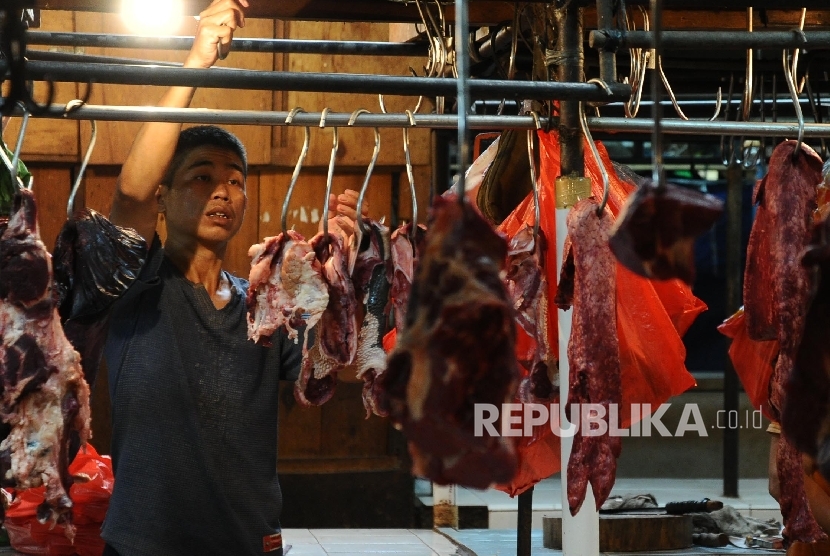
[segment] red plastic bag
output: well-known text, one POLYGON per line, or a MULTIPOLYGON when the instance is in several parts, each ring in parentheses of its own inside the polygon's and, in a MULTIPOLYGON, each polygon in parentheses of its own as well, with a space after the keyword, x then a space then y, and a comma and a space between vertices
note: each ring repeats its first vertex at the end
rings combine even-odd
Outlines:
MULTIPOLYGON (((622 405, 619 416, 622 429, 631 426, 630 408, 632 404, 650 404, 654 407, 694 386, 695 381, 685 368, 685 350, 681 337, 699 314, 706 309, 706 305, 694 296, 686 285, 678 280, 652 281, 634 274, 617 263, 617 327, 620 344, 622 387, 622 405)), ((560 439, 544 424, 532 437, 521 437, 517 447, 520 463, 520 470, 511 482, 497 487, 513 496, 519 494, 539 481, 560 471, 560 439)), ((541 226, 550 246, 556 245, 555 204, 555 180, 560 174, 558 135, 554 132, 545 133, 539 132, 541 161, 540 184, 541 226)), ((614 219, 635 187, 617 178, 603 144, 597 143, 601 158, 609 173, 610 192, 606 210, 614 219)), ((555 250, 549 248, 546 266, 549 289, 549 340, 555 350, 558 345, 557 308, 552 301, 555 297, 558 271, 555 250)), ((526 223, 532 224, 534 217, 533 199, 530 194, 499 227, 500 231, 511 237, 526 223)), ((586 145, 585 175, 591 178, 593 196, 602 197, 602 182, 599 168, 586 145)))
POLYGON ((20 553, 53 556, 101 556, 105 544, 99 533, 107 510, 114 483, 114 478, 110 456, 100 456, 91 444, 87 444, 85 449, 81 449, 68 469, 73 477, 89 478, 84 482, 77 482, 70 487, 70 496, 73 502, 73 522, 76 530, 73 543, 66 537, 66 527, 62 525, 41 524, 36 517, 37 507, 44 501, 44 486, 17 492, 17 496, 6 511, 5 525, 13 548, 20 553))
POLYGON ((718 326, 718 331, 733 340, 728 353, 734 368, 742 384, 753 407, 761 410, 764 416, 773 421, 777 420, 770 406, 770 381, 774 368, 774 362, 779 350, 778 340, 757 341, 750 338, 747 330, 745 314, 742 308, 718 326))

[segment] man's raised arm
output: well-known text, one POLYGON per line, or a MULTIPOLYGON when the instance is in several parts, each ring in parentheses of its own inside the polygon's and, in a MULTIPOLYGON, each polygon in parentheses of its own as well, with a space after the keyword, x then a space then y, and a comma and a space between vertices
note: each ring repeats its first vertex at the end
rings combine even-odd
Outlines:
MULTIPOLYGON (((118 179, 110 216, 111 221, 120 226, 134 228, 150 245, 155 232, 158 213, 156 194, 172 159, 182 125, 178 123, 148 122, 141 127, 131 147, 118 179)), ((217 61, 220 45, 226 52, 236 28, 245 26, 243 8, 248 6, 248 0, 214 0, 208 8, 200 14, 197 31, 193 45, 184 63, 186 68, 209 68, 217 61)), ((172 87, 164 95, 157 106, 175 108, 187 108, 196 92, 194 87, 172 87)))

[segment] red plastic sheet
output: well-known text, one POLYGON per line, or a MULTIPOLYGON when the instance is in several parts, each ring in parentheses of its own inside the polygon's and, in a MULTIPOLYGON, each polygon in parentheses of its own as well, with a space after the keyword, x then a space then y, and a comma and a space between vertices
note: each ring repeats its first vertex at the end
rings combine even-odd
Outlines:
POLYGON ((41 524, 36 517, 37 507, 44 501, 44 486, 17 492, 17 496, 6 511, 5 525, 13 548, 17 551, 26 554, 57 556, 101 556, 105 544, 100 535, 100 529, 107 511, 114 484, 111 458, 99 455, 91 444, 77 454, 69 469, 71 476, 84 478, 84 482, 77 482, 70 487, 70 496, 73 502, 73 521, 75 528, 74 543, 68 539, 65 525, 41 524))
MULTIPOLYGON (((653 408, 695 385, 695 381, 685 368, 685 350, 681 337, 700 313, 706 309, 705 304, 694 296, 689 288, 679 280, 652 281, 636 275, 617 264, 617 326, 621 352, 622 404, 620 411, 620 427, 631 426, 631 404, 651 404, 653 408)), ((556 239, 555 202, 555 180, 560 174, 558 134, 539 132, 541 162, 540 179, 541 227, 550 245, 546 265, 549 289, 549 338, 553 349, 558 351, 557 308, 552 301, 555 297, 558 269, 556 264, 554 247, 556 239)), ((518 447, 520 469, 513 481, 496 487, 514 496, 526 490, 539 481, 560 471, 560 439, 546 426, 541 426, 532 437, 520 437, 518 447)), ((606 210, 614 219, 635 187, 617 178, 604 146, 596 143, 610 179, 610 193, 606 210)), ((524 223, 532 224, 534 217, 533 197, 529 195, 498 229, 509 237, 516 233, 524 223)), ((585 175, 591 178, 593 195, 599 199, 602 195, 602 181, 599 168, 586 145, 585 175)), ((517 349, 527 350, 526 344, 518 342, 517 349)))
POLYGON ((774 364, 779 348, 778 340, 757 341, 750 338, 747 330, 745 314, 742 308, 721 324, 717 329, 723 334, 733 340, 728 353, 734 368, 742 384, 753 407, 761 410, 764 416, 773 421, 777 420, 770 406, 770 381, 774 368, 774 364))

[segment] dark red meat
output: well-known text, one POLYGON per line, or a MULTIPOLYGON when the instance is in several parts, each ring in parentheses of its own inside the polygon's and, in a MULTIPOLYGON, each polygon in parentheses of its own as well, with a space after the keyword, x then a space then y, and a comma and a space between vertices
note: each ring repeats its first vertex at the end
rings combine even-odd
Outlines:
POLYGON ((319 323, 317 339, 322 354, 338 364, 344 366, 351 364, 356 354, 358 333, 356 319, 357 305, 354 286, 351 279, 348 266, 349 254, 344 245, 342 236, 338 234, 325 234, 321 232, 312 238, 310 243, 323 270, 323 276, 328 288, 328 303, 319 323))
POLYGON ((748 242, 743 290, 744 310, 746 315, 747 331, 750 338, 759 341, 777 339, 777 320, 774 314, 774 303, 772 286, 773 268, 770 253, 771 227, 771 216, 765 197, 766 184, 769 179, 769 174, 757 182, 753 194, 753 202, 756 206, 756 214, 748 242))
POLYGON ((384 403, 392 421, 401 428, 408 439, 414 474, 441 484, 455 484, 479 488, 509 481, 517 470, 517 460, 512 442, 506 437, 474 434, 474 406, 479 403, 499 406, 513 400, 519 376, 515 352, 514 313, 499 275, 507 254, 507 244, 471 206, 436 197, 431 213, 423 256, 419 262, 410 298, 405 327, 400 334, 380 383, 388 395, 384 403))
POLYGON ((0 355, 0 374, 1 382, 0 413, 7 433, 0 444, 0 480, 4 485, 22 489, 45 485, 45 500, 37 510, 40 521, 67 522, 66 535, 72 539, 70 486, 73 480, 69 473, 71 434, 75 431, 81 444, 85 444, 90 435, 89 388, 84 379, 80 357, 64 335, 57 308, 58 296, 53 288, 51 256, 39 238, 34 197, 30 191, 22 190, 15 197, 14 214, 0 237, 0 337, 2 344, 0 355))
POLYGON ((391 285, 390 298, 391 304, 394 309, 395 325, 398 331, 402 331, 406 324, 406 314, 409 298, 418 258, 423 248, 425 230, 423 226, 417 226, 415 240, 411 237, 412 224, 408 223, 401 226, 392 233, 390 245, 390 260, 387 268, 389 281, 391 285))
POLYGON ((660 187, 649 181, 644 181, 636 191, 630 196, 617 221, 610 239, 610 246, 618 261, 632 272, 648 278, 662 279, 679 278, 690 284, 694 281, 694 240, 714 225, 722 211, 723 203, 715 197, 670 184, 660 187))
POLYGON ((533 226, 525 225, 511 239, 508 247, 506 287, 516 313, 517 323, 534 341, 535 346, 533 359, 525 364, 529 371, 529 376, 522 379, 519 389, 519 398, 525 402, 550 402, 559 392, 558 366, 555 357, 551 353, 548 336, 548 286, 544 266, 547 246, 544 234, 540 229, 538 237, 534 237, 533 226))
MULTIPOLYGON (((770 169, 764 185, 762 201, 768 213, 768 254, 771 273, 772 309, 780 350, 770 383, 770 401, 773 411, 781 413, 787 403, 802 404, 801 400, 793 399, 788 402, 785 389, 791 377, 804 330, 811 288, 808 270, 802 265, 801 257, 812 236, 812 217, 816 204, 817 185, 821 179, 821 158, 806 145, 794 158, 796 141, 786 141, 777 146, 770 161, 770 169)), ((780 503, 788 540, 808 543, 824 537, 807 504, 804 490, 801 458, 786 436, 782 434, 778 456, 778 470, 781 492, 780 503)))
POLYGON ((373 413, 380 416, 387 416, 383 410, 380 398, 384 395, 377 380, 386 368, 386 353, 383 348, 383 338, 387 331, 387 317, 386 312, 389 302, 390 285, 387 271, 390 255, 390 241, 388 228, 377 222, 366 219, 365 223, 369 229, 368 237, 364 238, 365 247, 357 255, 352 277, 359 302, 365 306, 365 313, 358 339, 357 353, 355 359, 357 377, 364 381, 363 392, 363 401, 368 417, 373 413))
POLYGON ((830 251, 830 219, 816 225, 813 241, 803 257, 803 264, 812 274, 812 291, 811 300, 793 371, 786 388, 786 396, 781 423, 783 432, 798 451, 806 454, 816 460, 818 468, 824 477, 830 480, 830 340, 830 251))
MULTIPOLYGON (((571 404, 598 404, 604 406, 607 416, 610 404, 619 404, 621 400, 620 355, 616 327, 616 263, 608 245, 608 238, 612 224, 609 214, 597 215, 598 204, 591 198, 577 203, 568 215, 567 222, 573 265, 573 309, 571 335, 568 346, 569 380, 568 416, 571 404)), ((569 506, 572 516, 577 513, 583 502, 588 483, 592 486, 598 510, 605 501, 615 483, 616 461, 621 449, 621 438, 608 436, 589 436, 580 428, 575 437, 567 469, 569 506)))

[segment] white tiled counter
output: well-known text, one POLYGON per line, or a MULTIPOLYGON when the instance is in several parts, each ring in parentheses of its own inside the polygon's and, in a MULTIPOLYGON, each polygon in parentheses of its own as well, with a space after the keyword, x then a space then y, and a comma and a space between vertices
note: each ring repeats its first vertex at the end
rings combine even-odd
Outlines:
POLYGON ((404 556, 456 556, 458 546, 441 533, 430 530, 381 529, 283 529, 283 546, 291 546, 286 556, 324 556, 328 555, 345 556, 397 554, 404 556))

